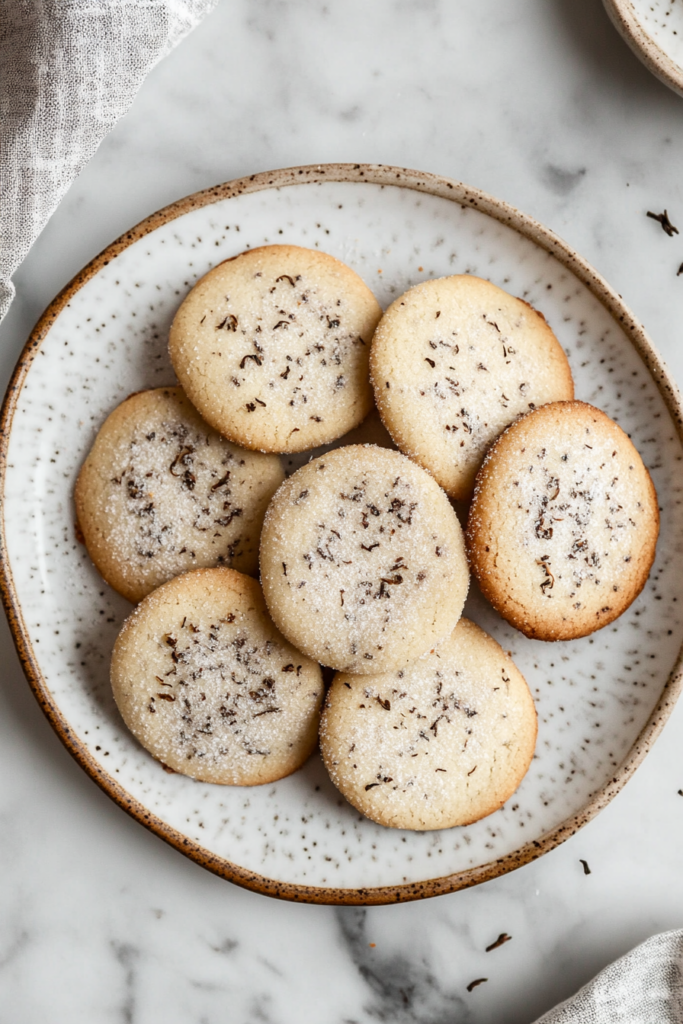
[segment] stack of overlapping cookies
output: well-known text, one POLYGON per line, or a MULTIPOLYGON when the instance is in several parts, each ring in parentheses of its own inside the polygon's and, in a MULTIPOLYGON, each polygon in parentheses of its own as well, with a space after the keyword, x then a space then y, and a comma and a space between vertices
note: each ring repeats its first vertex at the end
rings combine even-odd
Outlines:
POLYGON ((575 399, 568 360, 542 314, 488 282, 466 275, 425 282, 398 298, 385 313, 356 273, 329 255, 291 246, 270 246, 246 252, 216 267, 194 287, 178 310, 169 335, 171 360, 181 385, 134 394, 109 415, 81 471, 76 488, 77 517, 93 561, 109 584, 137 605, 121 631, 112 656, 112 685, 123 719, 141 743, 168 768, 211 783, 250 785, 274 781, 300 768, 318 742, 332 781, 354 806, 381 825, 422 830, 470 823, 499 808, 517 788, 533 757, 537 728, 532 694, 508 654, 475 624, 461 617, 472 569, 484 594, 502 616, 532 639, 565 640, 584 636, 616 619, 641 591, 653 562, 658 529, 657 499, 648 472, 626 434, 602 412, 575 399), (365 444, 336 448, 312 460, 285 480, 278 453, 302 452, 335 441, 360 424, 373 407, 373 392, 382 420, 401 452, 365 444), (471 501, 465 538, 449 498, 471 501), (337 671, 325 696, 321 664, 337 671))

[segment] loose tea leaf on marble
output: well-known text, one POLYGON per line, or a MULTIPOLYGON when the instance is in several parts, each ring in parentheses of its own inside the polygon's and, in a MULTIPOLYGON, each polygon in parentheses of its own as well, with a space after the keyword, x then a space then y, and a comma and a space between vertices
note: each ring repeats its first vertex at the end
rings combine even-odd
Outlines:
POLYGON ((675 227, 671 222, 666 209, 660 214, 656 214, 648 210, 646 216, 657 221, 658 221, 666 234, 671 237, 675 234, 679 234, 678 228, 675 227))
POLYGON ((467 991, 470 992, 476 987, 481 984, 488 981, 488 978, 480 978, 474 980, 467 985, 467 991))

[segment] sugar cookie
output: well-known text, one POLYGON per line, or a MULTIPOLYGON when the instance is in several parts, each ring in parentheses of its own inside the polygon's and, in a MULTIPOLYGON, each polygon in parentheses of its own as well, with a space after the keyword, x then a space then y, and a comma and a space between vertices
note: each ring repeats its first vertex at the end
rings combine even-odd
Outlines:
POLYGON ((367 444, 336 449, 302 467, 281 486, 268 509, 261 538, 260 559, 264 596, 276 624, 294 645, 327 666, 363 674, 397 668, 423 653, 450 632, 461 615, 469 580, 461 528, 445 494, 427 473, 399 453, 367 444))
POLYGON ((232 441, 252 449, 275 452, 299 452, 332 441, 358 425, 372 408, 372 393, 368 378, 369 344, 382 311, 370 290, 353 270, 327 254, 290 245, 257 247, 219 265, 198 282, 183 302, 173 322, 169 342, 170 359, 188 395, 209 423, 232 441))
POLYGON ((642 591, 654 559, 659 525, 657 498, 648 472, 628 436, 601 411, 583 402, 549 404, 527 415, 509 428, 493 446, 478 476, 467 528, 468 551, 472 568, 484 594, 502 616, 528 636, 543 640, 565 640, 585 636, 615 620, 642 591))
POLYGON ((259 535, 267 504, 285 476, 278 457, 242 450, 218 435, 197 413, 178 386, 140 392, 129 397, 111 413, 103 425, 77 479, 75 497, 78 520, 91 558, 105 579, 121 594, 135 603, 165 581, 192 568, 223 564, 254 575, 257 571, 259 535))
POLYGON ((397 672, 366 676, 337 674, 328 693, 321 723, 321 754, 332 780, 349 802, 371 819, 385 826, 416 830, 448 828, 473 822, 500 808, 519 785, 532 760, 538 724, 533 700, 523 676, 497 642, 472 622, 462 618, 449 638, 432 651, 397 672))
POLYGON ((229 568, 199 569, 171 580, 143 600, 126 621, 116 643, 112 657, 111 676, 114 697, 126 725, 149 752, 169 768, 202 781, 233 785, 256 785, 281 779, 301 766, 315 747, 323 689, 320 666, 300 654, 279 634, 268 615, 258 582, 229 568))
POLYGON ((551 401, 571 400, 574 396, 572 377, 567 358, 545 319, 525 302, 510 295, 489 282, 469 275, 459 275, 420 283, 392 303, 381 320, 373 339, 370 365, 376 400, 382 419, 400 450, 428 469, 451 496, 462 500, 471 497, 475 475, 491 442, 519 415, 551 401))

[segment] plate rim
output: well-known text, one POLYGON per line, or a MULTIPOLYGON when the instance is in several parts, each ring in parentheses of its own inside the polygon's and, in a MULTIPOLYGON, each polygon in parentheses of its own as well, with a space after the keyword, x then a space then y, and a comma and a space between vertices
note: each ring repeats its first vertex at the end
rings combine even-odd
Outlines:
POLYGON ((683 445, 683 406, 677 385, 645 331, 618 294, 574 249, 532 217, 480 190, 444 176, 382 164, 336 163, 299 166, 255 174, 210 187, 180 199, 143 219, 93 258, 58 294, 38 320, 18 359, 0 410, 0 592, 17 652, 30 688, 53 730, 76 762, 113 801, 147 829, 207 870, 247 889, 288 901, 317 904, 366 906, 413 901, 456 891, 501 876, 544 855, 577 832, 605 807, 633 775, 664 726, 683 687, 683 645, 657 703, 623 761, 610 778, 583 807, 537 839, 483 865, 431 879, 377 887, 345 888, 282 882, 254 872, 207 849, 155 815, 104 770, 78 738, 53 697, 41 671, 22 612, 11 569, 6 540, 4 505, 8 449, 14 416, 27 375, 57 317, 80 288, 132 244, 163 225, 191 211, 239 195, 304 183, 347 182, 403 187, 459 203, 460 207, 476 209, 512 228, 556 258, 585 285, 627 335, 656 384, 683 445))
POLYGON ((645 29, 637 15, 632 0, 603 0, 603 4, 612 23, 629 47, 651 73, 678 95, 683 97, 683 69, 645 29))

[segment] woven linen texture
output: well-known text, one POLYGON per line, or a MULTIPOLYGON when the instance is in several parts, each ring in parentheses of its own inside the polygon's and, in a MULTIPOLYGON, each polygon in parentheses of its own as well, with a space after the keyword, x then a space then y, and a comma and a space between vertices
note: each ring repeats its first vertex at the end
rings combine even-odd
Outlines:
POLYGON ((71 184, 107 134, 129 107, 150 69, 178 43, 215 4, 216 0, 3 0, 0 4, 0 115, 2 126, 2 145, 0 149, 0 320, 5 314, 15 293, 10 279, 71 184))
POLYGON ((683 929, 655 935, 626 955, 607 967, 573 997, 559 1005, 539 1019, 535 1024, 683 1024, 683 929))

